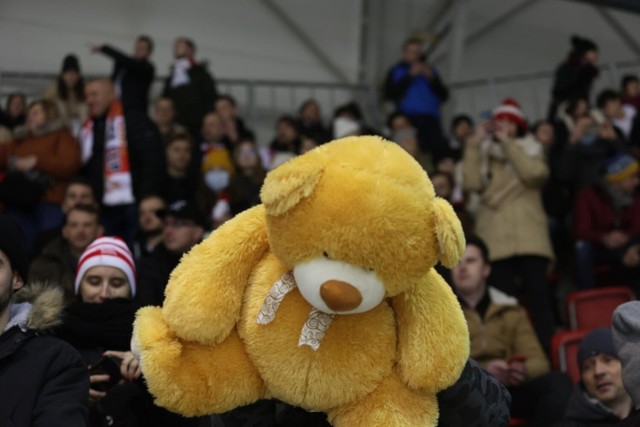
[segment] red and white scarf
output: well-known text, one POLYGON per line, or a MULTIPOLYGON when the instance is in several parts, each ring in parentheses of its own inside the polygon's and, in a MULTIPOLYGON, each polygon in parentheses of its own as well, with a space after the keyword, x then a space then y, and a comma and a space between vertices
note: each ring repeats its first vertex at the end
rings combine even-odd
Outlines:
MULTIPOLYGON (((133 194, 132 181, 126 135, 126 131, 122 103, 116 99, 109 108, 105 124, 105 131, 104 164, 103 168, 104 174, 104 193, 102 203, 107 206, 114 206, 134 203, 135 199, 133 194)), ((87 163, 93 154, 93 120, 89 117, 85 122, 80 132, 80 145, 83 164, 87 163)))

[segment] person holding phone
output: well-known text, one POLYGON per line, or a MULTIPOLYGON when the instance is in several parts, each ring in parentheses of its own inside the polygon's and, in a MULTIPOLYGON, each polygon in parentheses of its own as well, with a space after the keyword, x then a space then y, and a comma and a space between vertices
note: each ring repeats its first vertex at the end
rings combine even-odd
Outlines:
POLYGON ((489 261, 489 248, 479 237, 468 236, 466 250, 460 262, 452 271, 452 279, 454 291, 460 300, 470 333, 470 357, 476 360, 486 371, 497 379, 508 389, 512 397, 511 416, 530 419, 532 426, 551 426, 562 418, 572 387, 570 379, 564 374, 550 372, 549 363, 528 319, 526 310, 518 304, 518 300, 487 284, 492 267, 489 261))
POLYGON ((89 372, 89 420, 91 426, 114 425, 134 425, 139 426, 154 425, 197 426, 199 420, 185 419, 153 405, 152 399, 142 380, 139 363, 130 351, 130 346, 136 306, 132 299, 137 292, 136 271, 132 254, 124 241, 116 237, 102 237, 97 239, 86 248, 78 262, 74 286, 78 299, 65 309, 63 322, 56 334, 68 342, 80 352, 89 372))
POLYGON ((491 120, 481 123, 474 134, 465 142, 463 163, 464 187, 466 191, 477 193, 481 200, 477 211, 476 222, 477 235, 488 244, 491 255, 492 284, 505 294, 516 295, 516 283, 520 282, 527 299, 527 304, 538 339, 548 354, 555 326, 554 317, 549 303, 552 299, 547 276, 549 266, 554 257, 546 214, 542 202, 542 189, 549 176, 549 168, 546 161, 543 147, 529 132, 524 115, 515 99, 507 99, 493 110, 491 120))

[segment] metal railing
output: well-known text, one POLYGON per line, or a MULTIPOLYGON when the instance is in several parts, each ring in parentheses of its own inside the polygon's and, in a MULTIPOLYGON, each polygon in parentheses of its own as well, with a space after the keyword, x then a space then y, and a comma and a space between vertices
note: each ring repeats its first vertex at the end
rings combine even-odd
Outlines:
MULTIPOLYGON (((273 126, 278 116, 285 114, 295 114, 302 103, 310 97, 319 101, 326 122, 336 107, 352 100, 359 103, 368 122, 375 128, 382 129, 384 116, 390 109, 388 105, 381 102, 380 88, 373 85, 312 82, 299 82, 283 80, 251 80, 228 78, 217 79, 219 92, 230 94, 236 98, 241 112, 249 124, 256 132, 260 143, 266 143, 273 135, 273 126)), ((550 100, 554 71, 544 71, 450 83, 451 99, 445 106, 445 121, 455 113, 464 113, 477 117, 499 104, 503 98, 512 97, 518 101, 531 121, 545 117, 550 100)), ((8 93, 18 90, 25 92, 29 98, 38 98, 57 76, 51 73, 0 71, 0 99, 4 99, 8 93)), ((640 74, 640 59, 602 64, 600 77, 595 81, 592 94, 596 94, 604 88, 619 88, 621 76, 625 74, 640 74)), ((151 96, 154 100, 161 92, 164 79, 160 77, 155 80, 151 90, 151 96)))

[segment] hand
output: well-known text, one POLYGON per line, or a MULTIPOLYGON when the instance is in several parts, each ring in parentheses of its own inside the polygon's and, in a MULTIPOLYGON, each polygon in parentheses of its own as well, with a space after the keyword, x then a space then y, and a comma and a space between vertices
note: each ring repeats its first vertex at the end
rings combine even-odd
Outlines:
POLYGON ((465 143, 471 145, 477 145, 484 140, 488 138, 488 129, 491 124, 490 120, 486 120, 479 123, 474 132, 466 139, 465 143))
POLYGON ((419 62, 412 64, 410 68, 409 73, 412 76, 416 76, 422 73, 423 71, 423 64, 419 62))
POLYGON ((494 359, 487 364, 485 370, 491 375, 497 379, 506 386, 509 381, 509 364, 505 361, 501 359, 494 359))
POLYGON ((527 369, 525 363, 522 361, 513 361, 508 364, 508 383, 504 385, 513 386, 517 386, 521 384, 526 380, 527 376, 527 369))
POLYGON ((603 242, 606 247, 610 249, 616 249, 621 247, 628 243, 629 237, 626 233, 618 230, 614 230, 605 235, 603 239, 603 242))
POLYGON ((640 244, 638 245, 634 245, 628 248, 623 256, 622 261, 623 265, 628 268, 635 268, 640 266, 640 244))
POLYGON ((91 385, 98 383, 106 382, 110 380, 109 376, 105 374, 96 374, 94 375, 90 375, 89 380, 90 378, 89 399, 90 403, 95 403, 99 400, 106 396, 106 392, 96 390, 92 388, 91 389, 91 385))
POLYGON ((37 157, 32 155, 30 156, 20 157, 16 157, 14 167, 18 170, 25 172, 31 171, 35 166, 37 162, 37 157))
POLYGON ((613 140, 617 139, 617 135, 613 127, 610 123, 604 123, 604 124, 600 126, 598 130, 598 134, 599 138, 607 140, 613 140))
POLYGON ((432 67, 428 64, 427 63, 423 63, 422 66, 422 74, 428 79, 432 79, 433 77, 433 71, 432 67))
POLYGON ((127 352, 115 351, 107 351, 102 354, 108 357, 120 359, 121 361, 120 368, 120 372, 123 378, 128 381, 134 381, 138 379, 142 375, 141 368, 139 362, 135 357, 132 352, 128 351, 127 352))
POLYGON ((102 45, 92 44, 89 45, 91 53, 97 53, 101 51, 102 45))
POLYGON ((585 135, 589 129, 591 125, 591 120, 588 118, 581 118, 576 124, 574 128, 571 132, 569 139, 569 144, 573 145, 577 144, 585 135))
POLYGON ((507 127, 503 124, 497 122, 496 127, 495 136, 498 141, 502 143, 506 143, 512 140, 512 139, 509 135, 507 127))

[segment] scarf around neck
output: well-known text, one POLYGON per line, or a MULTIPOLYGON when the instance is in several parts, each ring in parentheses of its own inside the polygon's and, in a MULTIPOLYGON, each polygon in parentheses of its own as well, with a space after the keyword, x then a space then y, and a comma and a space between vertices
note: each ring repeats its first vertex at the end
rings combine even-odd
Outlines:
MULTIPOLYGON (((108 206, 114 206, 135 203, 133 190, 125 123, 122 103, 117 100, 110 105, 105 122, 105 139, 103 172, 104 176, 104 193, 102 202, 108 206)), ((87 163, 93 154, 93 132, 94 122, 92 118, 88 118, 82 127, 80 134, 80 142, 83 164, 87 163)))

